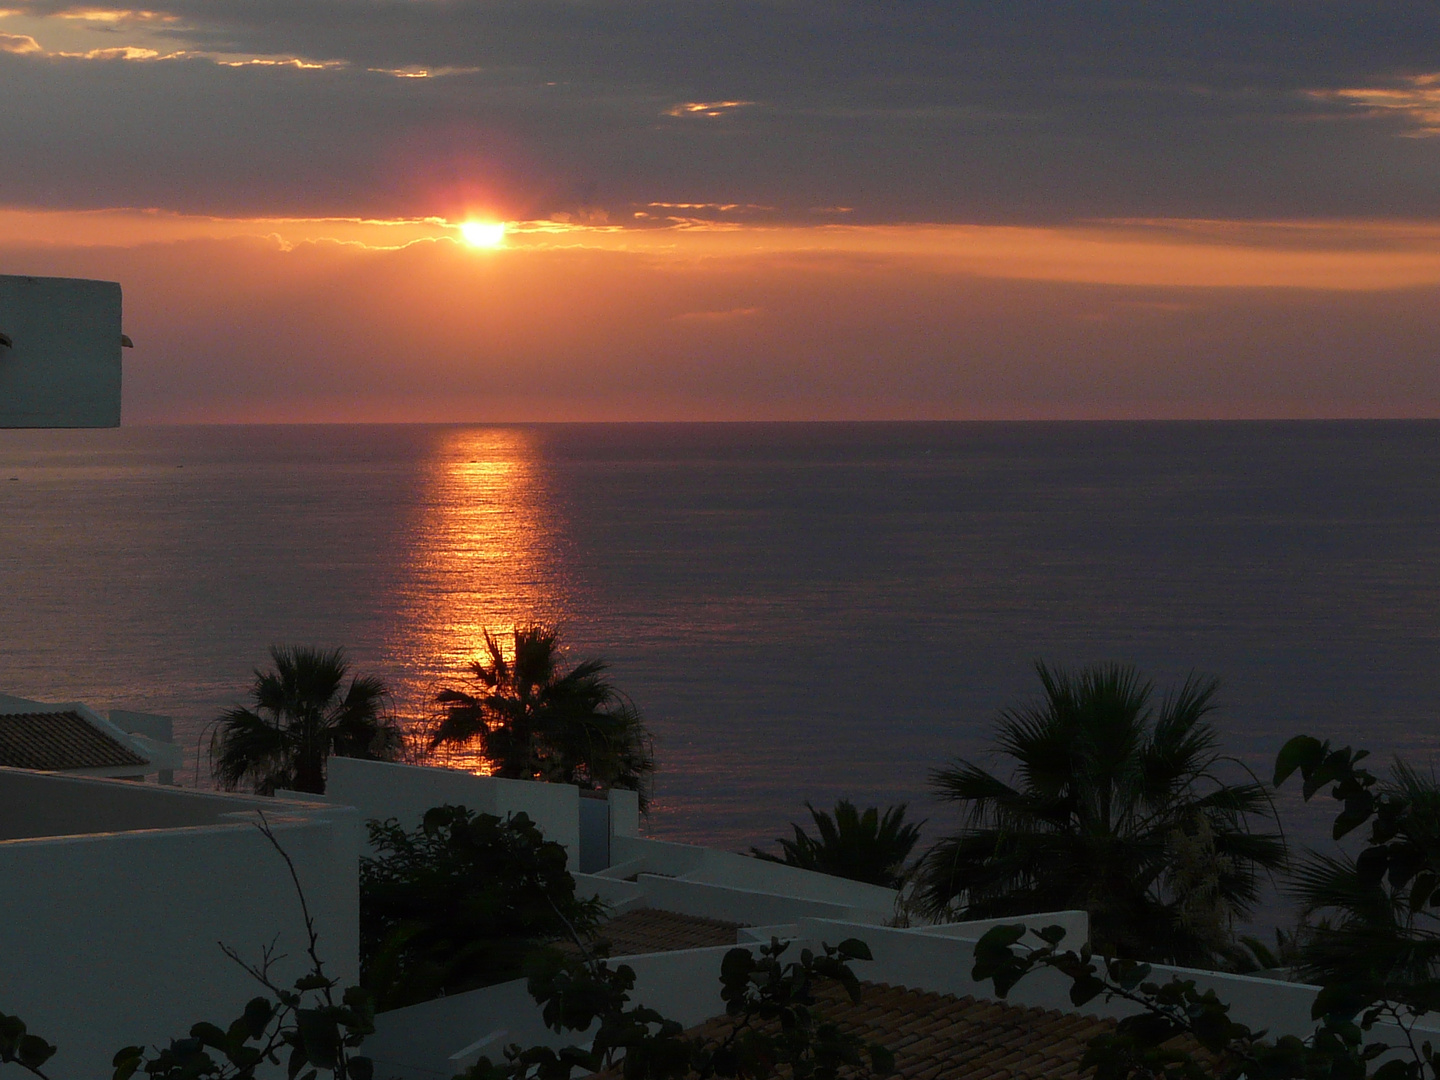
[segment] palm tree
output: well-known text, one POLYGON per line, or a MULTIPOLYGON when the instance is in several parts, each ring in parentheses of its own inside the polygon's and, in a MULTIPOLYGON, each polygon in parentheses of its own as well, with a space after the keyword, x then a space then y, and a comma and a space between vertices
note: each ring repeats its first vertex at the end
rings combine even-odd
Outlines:
POLYGON ((1308 932, 1300 950, 1299 968, 1307 981, 1358 987, 1382 986, 1387 997, 1398 997, 1397 988, 1416 989, 1433 988, 1440 973, 1440 911, 1436 907, 1440 882, 1440 781, 1397 759, 1387 777, 1377 778, 1370 795, 1373 805, 1381 808, 1385 824, 1375 824, 1368 847, 1356 857, 1344 852, 1334 855, 1310 852, 1297 869, 1287 890, 1299 902, 1308 932))
POLYGON ((584 661, 566 672, 560 669, 559 631, 553 625, 532 624, 513 627, 508 655, 499 638, 488 630, 484 634, 484 656, 470 665, 473 685, 469 690, 443 688, 435 697, 443 712, 431 736, 431 748, 474 744, 492 765, 494 775, 515 779, 537 779, 602 790, 614 787, 638 791, 642 811, 648 807, 648 782, 655 769, 650 735, 637 708, 604 677, 609 665, 600 659, 584 661))
POLYGON ((1008 782, 967 760, 958 760, 931 775, 939 797, 964 807, 965 825, 928 852, 919 868, 917 902, 934 917, 986 918, 1065 909, 1088 910, 1094 947, 1103 954, 1187 964, 1214 964, 1233 952, 1229 927, 1255 904, 1262 875, 1285 864, 1284 839, 1277 833, 1252 831, 1251 822, 1274 823, 1274 807, 1260 782, 1226 783, 1216 772, 1227 760, 1218 751, 1218 733, 1205 717, 1214 710, 1217 681, 1192 675, 1154 707, 1152 685, 1128 665, 1097 665, 1070 672, 1036 663, 1044 694, 1039 703, 1001 713, 996 746, 1015 760, 1014 775, 1008 782))
POLYGON ((920 825, 905 823, 906 805, 890 806, 881 817, 876 807, 867 808, 862 815, 849 799, 840 799, 833 815, 817 810, 807 800, 805 804, 817 828, 818 840, 793 823, 794 840, 776 839, 782 850, 782 857, 752 847, 751 854, 758 858, 858 881, 899 889, 905 877, 905 864, 920 836, 920 825))
POLYGON ((214 778, 224 790, 233 790, 248 780, 259 794, 272 794, 277 788, 319 794, 325 791, 327 759, 333 755, 378 760, 394 760, 403 745, 400 729, 384 710, 388 690, 379 678, 355 676, 345 683, 350 668, 342 649, 325 651, 309 647, 270 647, 273 671, 256 670, 251 693, 253 707, 234 707, 221 714, 211 741, 210 756, 214 778))

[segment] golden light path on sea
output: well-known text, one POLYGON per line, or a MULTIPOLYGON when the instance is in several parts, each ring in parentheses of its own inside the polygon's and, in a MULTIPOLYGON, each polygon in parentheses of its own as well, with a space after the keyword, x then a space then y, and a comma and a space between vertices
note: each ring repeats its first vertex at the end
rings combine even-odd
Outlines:
MULTIPOLYGON (((469 665, 482 654, 484 632, 504 634, 517 622, 558 617, 563 602, 554 589, 559 570, 556 561, 552 499, 539 464, 535 433, 517 427, 437 428, 435 444, 420 482, 418 514, 410 540, 409 579, 403 587, 403 611, 387 649, 412 675, 411 701, 430 700, 440 685, 466 688, 469 665)), ((470 750, 450 750, 441 753, 445 765, 487 772, 486 760, 470 750)))

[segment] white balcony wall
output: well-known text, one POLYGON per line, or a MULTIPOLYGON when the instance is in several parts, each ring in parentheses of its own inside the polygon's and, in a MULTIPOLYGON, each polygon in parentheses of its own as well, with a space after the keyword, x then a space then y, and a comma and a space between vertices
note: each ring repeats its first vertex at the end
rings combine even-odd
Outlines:
POLYGON ((443 804, 463 805, 475 812, 504 816, 525 812, 548 839, 561 843, 567 850, 569 867, 579 867, 579 790, 572 786, 486 777, 449 769, 337 758, 329 761, 326 801, 356 807, 363 820, 396 818, 407 830, 417 827, 427 810, 443 804))
POLYGON ((227 1025, 261 988, 219 949, 222 941, 253 962, 271 944, 287 957, 276 965, 275 977, 289 982, 303 972, 305 936, 299 902, 285 862, 252 823, 262 807, 279 841, 294 862, 320 935, 320 950, 331 974, 348 982, 358 978, 358 838, 356 814, 347 809, 205 794, 131 783, 0 770, 0 882, 0 1010, 21 1016, 33 1031, 60 1047, 48 1071, 56 1077, 108 1077, 113 1052, 127 1044, 163 1045, 201 1019, 227 1025))
POLYGON ((845 908, 892 916, 898 895, 895 890, 818 873, 731 852, 636 837, 615 837, 612 841, 612 868, 603 876, 628 877, 641 873, 662 875, 687 881, 819 902, 845 908))

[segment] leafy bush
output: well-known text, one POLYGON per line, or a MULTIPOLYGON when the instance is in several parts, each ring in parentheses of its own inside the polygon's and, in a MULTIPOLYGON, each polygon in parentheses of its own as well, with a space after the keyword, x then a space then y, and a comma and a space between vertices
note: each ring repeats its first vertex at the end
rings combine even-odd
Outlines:
POLYGON ((867 1060, 872 1072, 884 1076, 895 1069, 890 1050, 843 1031, 816 1011, 815 984, 823 979, 841 982, 853 1002, 860 1002, 863 990, 848 962, 872 959, 866 944, 851 938, 837 946, 823 945, 820 955, 805 948, 797 961, 781 961, 789 946, 774 939, 757 956, 744 948, 730 949, 721 963, 722 1000, 733 1023, 720 1039, 686 1038, 680 1025, 653 1009, 629 1004, 636 973, 626 964, 612 969, 603 958, 540 955, 533 964, 528 986, 551 1030, 585 1032, 598 1022, 590 1049, 509 1046, 501 1064, 483 1057, 458 1080, 568 1080, 576 1069, 584 1073, 619 1068, 625 1080, 683 1080, 688 1077, 760 1080, 785 1073, 795 1080, 836 1080, 842 1068, 851 1076, 863 1075, 867 1060))
POLYGON ((867 808, 862 814, 851 801, 842 798, 835 807, 834 816, 816 809, 807 801, 805 805, 815 824, 818 836, 813 838, 797 824, 792 824, 794 839, 777 838, 783 856, 777 856, 752 847, 751 854, 758 858, 858 881, 897 889, 904 880, 906 862, 920 837, 920 826, 904 822, 907 805, 890 806, 881 817, 876 807, 867 808))
POLYGON ((374 993, 381 1011, 519 977, 528 955, 543 943, 574 933, 588 934, 598 926, 603 910, 597 899, 577 900, 574 880, 566 868, 566 849, 547 839, 523 812, 505 820, 448 804, 428 810, 419 828, 407 832, 394 820, 368 823, 371 843, 379 854, 361 861, 361 982, 374 993))

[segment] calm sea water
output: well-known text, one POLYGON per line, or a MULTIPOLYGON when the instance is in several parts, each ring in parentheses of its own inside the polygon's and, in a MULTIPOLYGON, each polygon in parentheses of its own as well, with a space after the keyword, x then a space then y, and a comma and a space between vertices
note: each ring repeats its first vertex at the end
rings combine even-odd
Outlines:
MULTIPOLYGON (((1164 682, 1196 669, 1223 677, 1227 749, 1264 773, 1284 738, 1304 730, 1428 760, 1440 739, 1440 424, 1431 423, 1017 424, 215 427, 0 433, 0 692, 172 713, 193 757, 198 733, 221 708, 239 701, 271 642, 346 646, 358 669, 390 679, 402 713, 414 714, 474 651, 480 631, 535 618, 560 620, 576 657, 603 655, 657 732, 661 764, 651 834, 739 848, 781 834, 809 800, 910 801, 935 830, 952 819, 927 801, 927 772, 952 756, 981 754, 997 708, 1034 694, 1033 661, 1131 660, 1164 682)), ((1290 796, 1281 807, 1307 833, 1290 796)))

